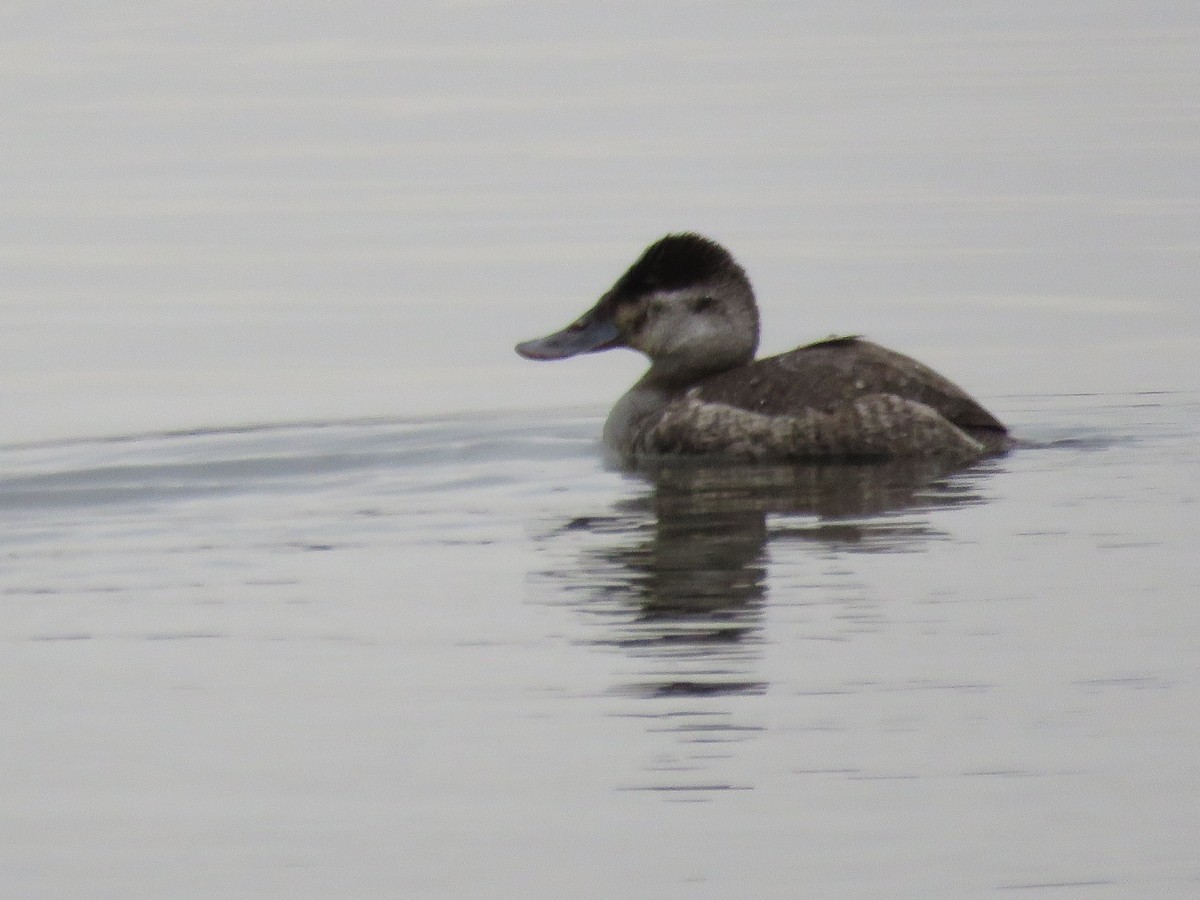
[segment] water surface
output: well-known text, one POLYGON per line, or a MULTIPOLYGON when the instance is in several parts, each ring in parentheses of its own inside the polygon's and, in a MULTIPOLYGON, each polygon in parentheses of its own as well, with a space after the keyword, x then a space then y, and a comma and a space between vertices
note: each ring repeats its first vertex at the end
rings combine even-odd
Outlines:
POLYGON ((9 446, 0 453, 3 558, 0 710, 12 727, 0 753, 6 886, 19 896, 793 896, 1052 896, 1072 885, 1085 897, 1191 897, 1199 887, 1196 743, 1200 740, 1200 578, 1190 546, 1200 517, 1200 396, 1159 394, 1007 397, 996 404, 1028 446, 958 473, 879 467, 724 470, 676 466, 652 478, 604 469, 594 444, 602 418, 592 410, 414 420, 359 420, 9 446))

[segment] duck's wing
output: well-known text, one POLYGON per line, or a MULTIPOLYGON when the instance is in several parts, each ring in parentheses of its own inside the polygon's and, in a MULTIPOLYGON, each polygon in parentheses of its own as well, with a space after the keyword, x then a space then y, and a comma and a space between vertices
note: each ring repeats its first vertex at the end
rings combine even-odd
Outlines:
POLYGON ((689 392, 689 396, 704 403, 717 403, 768 416, 791 416, 802 410, 835 411, 871 395, 887 395, 923 404, 969 434, 988 443, 1005 439, 1006 427, 957 385, 914 359, 858 337, 842 337, 825 340, 707 378, 689 392))

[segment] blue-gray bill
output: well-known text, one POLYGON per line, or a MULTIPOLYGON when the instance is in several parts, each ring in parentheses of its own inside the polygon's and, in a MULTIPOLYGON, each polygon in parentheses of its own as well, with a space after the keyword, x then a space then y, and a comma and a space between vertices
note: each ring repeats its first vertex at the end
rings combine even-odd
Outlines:
POLYGON ((557 360, 585 353, 605 350, 620 345, 622 337, 617 326, 610 317, 599 314, 594 308, 565 328, 557 332, 516 345, 516 352, 523 357, 534 360, 557 360))

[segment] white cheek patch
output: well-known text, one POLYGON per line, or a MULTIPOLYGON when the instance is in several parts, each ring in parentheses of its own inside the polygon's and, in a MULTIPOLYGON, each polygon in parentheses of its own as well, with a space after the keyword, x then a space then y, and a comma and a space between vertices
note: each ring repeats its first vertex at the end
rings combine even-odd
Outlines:
POLYGON ((692 290, 677 290, 675 291, 659 291, 650 295, 647 302, 651 309, 666 311, 676 308, 686 309, 686 300, 696 295, 692 290))
POLYGON ((690 304, 699 295, 693 290, 681 290, 656 293, 647 299, 646 320, 641 329, 639 336, 645 350, 652 354, 673 354, 688 348, 702 348, 724 332, 724 324, 722 318, 708 313, 697 313, 690 304))

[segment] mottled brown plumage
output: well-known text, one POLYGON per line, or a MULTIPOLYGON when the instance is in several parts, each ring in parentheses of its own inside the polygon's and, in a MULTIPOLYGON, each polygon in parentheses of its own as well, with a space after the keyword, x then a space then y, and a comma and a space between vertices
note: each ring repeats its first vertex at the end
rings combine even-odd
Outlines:
POLYGON ((789 415, 798 409, 832 410, 867 394, 887 394, 923 403, 978 439, 989 439, 1006 429, 997 419, 957 385, 916 360, 857 336, 827 339, 708 377, 696 385, 692 392, 699 400, 738 407, 769 416, 789 415))

